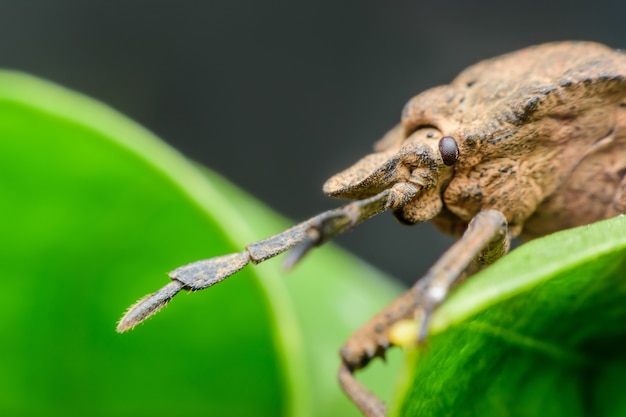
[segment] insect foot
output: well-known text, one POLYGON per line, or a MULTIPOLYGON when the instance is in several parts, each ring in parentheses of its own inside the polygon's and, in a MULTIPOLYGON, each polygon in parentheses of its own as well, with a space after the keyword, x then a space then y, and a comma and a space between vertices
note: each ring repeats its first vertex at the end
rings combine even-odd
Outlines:
POLYGON ((357 381, 353 374, 392 346, 387 331, 394 322, 416 316, 422 318, 418 334, 418 341, 426 340, 431 315, 445 300, 452 287, 506 254, 512 238, 530 239, 617 215, 626 211, 626 55, 602 45, 588 42, 561 42, 536 46, 481 62, 466 69, 449 84, 433 88, 414 97, 404 106, 400 123, 375 144, 374 152, 328 180, 323 188, 326 195, 353 200, 346 205, 320 214, 281 233, 247 246, 244 251, 186 265, 170 273, 171 282, 160 290, 138 301, 119 322, 118 331, 126 331, 161 309, 181 290, 194 291, 205 289, 225 279, 250 263, 259 263, 292 248, 285 261, 286 267, 292 267, 313 248, 375 215, 390 210, 399 222, 409 225, 430 220, 441 231, 461 237, 413 287, 384 309, 348 340, 341 350, 340 385, 367 417, 383 417, 385 405, 357 381))

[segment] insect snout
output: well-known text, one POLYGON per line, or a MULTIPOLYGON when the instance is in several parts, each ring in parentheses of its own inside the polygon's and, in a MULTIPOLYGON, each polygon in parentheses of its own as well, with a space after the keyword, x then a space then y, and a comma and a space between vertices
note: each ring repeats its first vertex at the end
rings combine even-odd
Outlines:
MULTIPOLYGON (((408 139, 399 149, 377 152, 366 156, 349 168, 329 179, 324 185, 324 191, 327 195, 340 198, 361 199, 372 196, 401 182, 409 182, 421 188, 431 188, 437 184, 438 174, 442 159, 440 152, 437 148, 437 142, 425 143, 408 139)), ((454 157, 454 150, 447 149, 447 160, 451 162, 454 157)), ((458 156, 458 146, 456 152, 458 156)))

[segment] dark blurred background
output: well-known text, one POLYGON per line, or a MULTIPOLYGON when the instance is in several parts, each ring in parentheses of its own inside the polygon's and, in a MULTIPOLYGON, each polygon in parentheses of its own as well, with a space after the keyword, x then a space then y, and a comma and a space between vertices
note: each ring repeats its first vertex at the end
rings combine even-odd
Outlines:
MULTIPOLYGON (((290 218, 298 221, 339 204, 324 197, 320 188, 326 179, 370 151, 372 143, 397 122, 404 103, 420 91, 449 81, 462 69, 479 60, 540 42, 570 39, 595 40, 617 48, 626 46, 626 3, 622 0, 553 2, 532 0, 521 2, 487 1, 319 1, 311 2, 236 0, 189 1, 1 0, 0 5, 0 66, 36 74, 99 99, 147 127, 184 154, 215 170, 290 218)), ((342 245, 397 277, 412 282, 453 241, 440 236, 430 225, 401 227, 387 214, 338 239, 342 245)))

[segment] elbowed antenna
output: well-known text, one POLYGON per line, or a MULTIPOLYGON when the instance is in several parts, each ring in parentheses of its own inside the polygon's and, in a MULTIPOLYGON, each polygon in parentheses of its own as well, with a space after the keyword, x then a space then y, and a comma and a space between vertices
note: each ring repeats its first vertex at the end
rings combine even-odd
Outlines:
POLYGON ((159 311, 182 289, 193 291, 201 290, 216 284, 245 267, 250 262, 257 264, 277 255, 289 249, 295 248, 285 260, 284 267, 291 268, 312 248, 351 228, 366 219, 390 209, 394 210, 403 206, 413 199, 420 190, 419 186, 408 183, 398 183, 372 197, 354 201, 336 209, 327 211, 271 237, 248 245, 245 251, 190 263, 171 272, 169 276, 173 281, 158 291, 142 298, 129 308, 118 324, 117 332, 125 332, 159 311))

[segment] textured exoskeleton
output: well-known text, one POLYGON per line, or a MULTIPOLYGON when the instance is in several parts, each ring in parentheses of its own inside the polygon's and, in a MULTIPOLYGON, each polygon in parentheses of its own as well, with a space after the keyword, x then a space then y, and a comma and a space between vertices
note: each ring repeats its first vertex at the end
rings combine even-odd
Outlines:
POLYGON ((341 349, 342 362, 339 373, 340 384, 365 415, 379 417, 385 414, 385 406, 355 380, 352 374, 391 346, 386 333, 389 326, 399 320, 419 313, 422 318, 418 338, 426 338, 430 314, 443 302, 452 285, 507 253, 511 237, 529 239, 567 228, 590 223, 626 212, 626 55, 598 44, 585 42, 563 42, 536 46, 479 63, 465 70, 450 84, 428 90, 410 100, 403 110, 401 122, 375 145, 375 152, 326 182, 323 190, 330 196, 355 200, 343 207, 323 213, 280 234, 250 245, 244 251, 183 266, 169 274, 173 281, 161 290, 140 300, 119 323, 118 330, 127 330, 155 312, 182 289, 199 290, 215 284, 251 262, 258 263, 295 246, 285 261, 291 266, 310 249, 373 215, 390 209, 397 219, 406 224, 431 221, 444 232, 462 236, 414 286, 355 333, 341 349))
POLYGON ((423 147, 416 151, 431 164, 419 169, 427 189, 395 215, 409 223, 432 220, 445 232, 459 234, 480 210, 494 209, 503 213, 513 234, 531 238, 623 213, 626 206, 624 186, 624 169, 626 165, 626 55, 596 44, 580 42, 546 44, 481 62, 465 70, 450 84, 428 90, 410 100, 403 110, 401 125, 376 144, 376 152, 328 181, 323 190, 331 196, 358 199, 376 194, 391 184, 408 179, 409 172, 388 172, 394 164, 389 162, 400 149, 410 143, 423 147), (459 148, 459 158, 451 168, 443 164, 436 146, 443 136, 455 138, 459 148))

